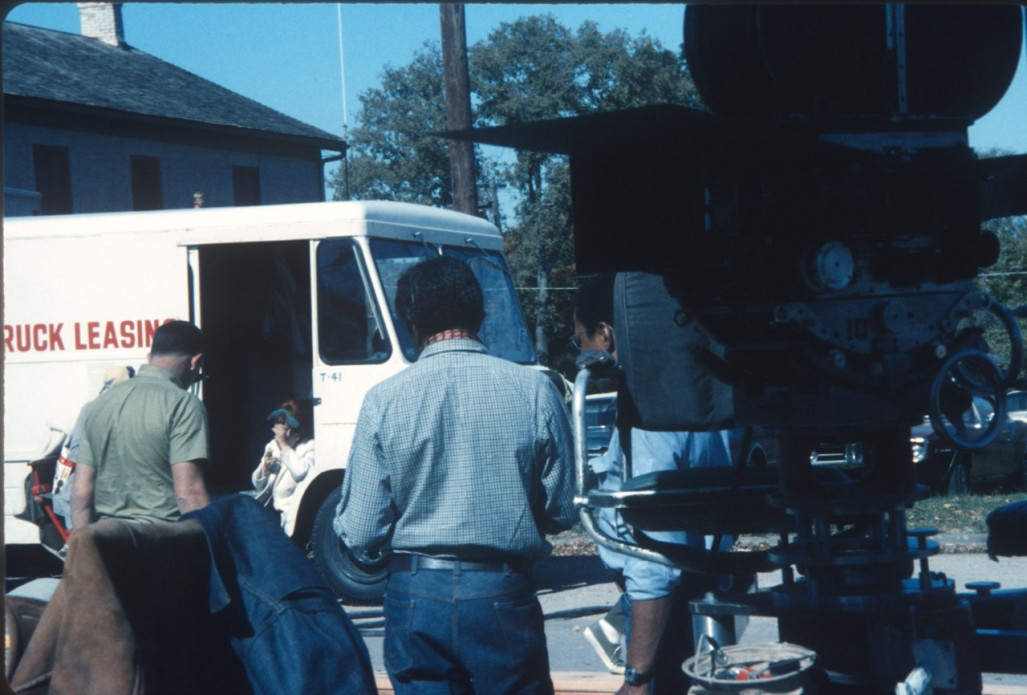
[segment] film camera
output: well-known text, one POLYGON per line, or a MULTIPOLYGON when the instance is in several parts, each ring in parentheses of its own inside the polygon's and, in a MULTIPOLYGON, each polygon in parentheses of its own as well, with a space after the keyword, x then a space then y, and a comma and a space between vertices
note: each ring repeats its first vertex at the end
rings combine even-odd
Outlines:
POLYGON ((740 598, 696 602, 692 611, 715 618, 745 613, 776 616, 782 639, 817 650, 836 688, 890 692, 917 664, 933 663, 935 692, 980 693, 982 671, 1024 672, 1025 633, 981 628, 983 623, 1010 609, 956 594, 952 580, 928 571, 927 558, 939 551, 930 531, 907 529, 904 512, 925 492, 915 484, 908 429, 928 415, 940 435, 961 448, 984 447, 996 434, 994 426, 968 433, 958 425, 972 398, 987 398, 1001 422, 1007 390, 1022 384, 1021 310, 1004 308, 979 289, 974 278, 998 259, 999 242, 981 223, 993 218, 1027 213, 1027 154, 981 159, 968 145, 966 129, 1004 96, 1021 57, 1025 19, 1018 5, 697 5, 686 7, 684 48, 688 66, 709 111, 666 106, 476 131, 466 136, 485 143, 570 154, 578 272, 617 271, 618 369, 622 375, 620 427, 703 430, 758 426, 780 440, 780 457, 772 473, 740 463, 717 480, 691 471, 630 481, 621 493, 580 492, 587 527, 593 507, 615 507, 639 530, 685 529, 712 533, 779 532, 780 544, 766 552, 699 557, 660 547, 632 548, 600 536, 601 543, 693 571, 783 569, 782 586, 740 598), (815 449, 856 442, 861 447, 863 472, 854 480, 824 480, 812 464, 815 449), (980 326, 983 315, 999 326, 1003 348, 991 347, 980 326))

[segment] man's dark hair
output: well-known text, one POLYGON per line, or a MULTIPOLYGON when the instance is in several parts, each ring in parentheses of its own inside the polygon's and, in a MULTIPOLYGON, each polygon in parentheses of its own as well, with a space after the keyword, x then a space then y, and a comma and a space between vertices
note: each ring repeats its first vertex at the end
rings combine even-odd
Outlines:
POLYGON ((483 297, 481 286, 470 267, 461 260, 446 256, 438 256, 418 263, 403 273, 398 282, 396 300, 396 311, 408 327, 415 328, 422 340, 442 331, 450 329, 462 329, 477 333, 484 318, 483 297))
POLYGON ((161 325, 155 333, 151 347, 151 356, 193 356, 204 352, 204 340, 202 332, 198 327, 188 321, 176 320, 161 325))
POLYGON ((582 281, 575 295, 573 308, 575 320, 581 323, 589 336, 593 336, 598 328, 600 321, 614 327, 614 300, 613 302, 615 273, 600 273, 589 277, 582 281))

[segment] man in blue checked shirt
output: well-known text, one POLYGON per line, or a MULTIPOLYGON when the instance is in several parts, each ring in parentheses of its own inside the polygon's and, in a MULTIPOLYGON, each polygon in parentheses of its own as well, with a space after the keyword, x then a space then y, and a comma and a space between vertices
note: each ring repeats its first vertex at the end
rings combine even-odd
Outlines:
POLYGON ((365 398, 356 427, 334 528, 355 557, 369 561, 388 553, 390 573, 383 603, 385 620, 384 663, 397 695, 412 693, 553 693, 541 608, 535 596, 530 566, 552 550, 544 535, 567 529, 574 523, 572 437, 563 400, 550 379, 542 373, 489 355, 476 336, 484 317, 481 287, 469 267, 458 259, 442 256, 419 263, 404 273, 397 285, 396 309, 422 351, 415 365, 374 387, 365 398))

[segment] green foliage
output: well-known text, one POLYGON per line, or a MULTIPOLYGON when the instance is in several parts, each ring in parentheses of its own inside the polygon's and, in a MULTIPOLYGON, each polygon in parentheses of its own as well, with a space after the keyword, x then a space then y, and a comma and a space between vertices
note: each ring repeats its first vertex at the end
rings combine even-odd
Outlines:
POLYGON ((1001 250, 998 262, 982 274, 982 284, 987 288, 993 299, 1011 308, 1027 304, 1027 217, 1021 216, 989 221, 984 227, 996 234, 999 239, 1001 250))
POLYGON ((682 58, 665 49, 654 39, 645 34, 633 39, 621 29, 602 35, 594 23, 586 22, 578 31, 578 49, 584 72, 581 87, 581 100, 584 112, 605 111, 659 104, 678 104, 701 108, 702 104, 682 58))
POLYGON ((338 171, 332 182, 336 190, 336 199, 390 199, 445 207, 452 203, 452 186, 446 142, 433 133, 446 130, 446 121, 441 52, 438 47, 426 43, 409 65, 399 68, 387 67, 383 73, 381 87, 369 90, 360 95, 362 107, 357 119, 361 126, 351 132, 347 171, 338 171))
POLYGON ((503 23, 484 40, 472 46, 469 51, 469 62, 472 87, 476 95, 479 120, 494 124, 529 122, 576 114, 578 101, 575 92, 577 68, 575 64, 575 41, 571 33, 550 15, 523 18, 513 23, 503 23))
POLYGON ((573 290, 576 285, 572 226, 570 215, 570 177, 566 160, 561 158, 547 165, 545 178, 550 182, 543 203, 532 206, 522 205, 519 225, 508 232, 506 244, 506 252, 525 313, 536 328, 536 348, 545 363, 565 374, 573 374, 576 351, 570 343, 573 290))
MULTIPOLYGON (((1027 217, 1021 216, 992 220, 985 224, 985 228, 996 234, 1000 243, 1000 255, 997 263, 983 272, 979 279, 979 285, 989 293, 993 301, 1011 310, 1027 305, 1027 217)), ((994 316, 985 313, 978 321, 990 351, 1004 370, 1008 365, 1011 344, 1007 328, 994 316)), ((1020 319, 1019 323, 1021 334, 1027 329, 1027 321, 1020 319)))
MULTIPOLYGON (((584 22, 575 35, 549 15, 524 18, 513 23, 502 23, 486 40, 470 47, 470 68, 472 87, 477 98, 477 121, 479 126, 517 124, 657 104, 698 105, 698 96, 683 61, 646 34, 633 40, 621 29, 603 35, 593 22, 584 22)), ((546 167, 558 157, 546 153, 518 151, 515 165, 508 172, 508 182, 518 190, 530 206, 538 203, 548 182, 545 178, 546 167)))

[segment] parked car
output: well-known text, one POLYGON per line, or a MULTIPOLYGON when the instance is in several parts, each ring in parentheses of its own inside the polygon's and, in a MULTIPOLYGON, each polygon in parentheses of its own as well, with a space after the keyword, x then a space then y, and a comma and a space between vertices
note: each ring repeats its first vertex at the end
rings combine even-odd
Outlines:
POLYGON ((589 458, 605 453, 609 445, 615 425, 616 415, 616 392, 607 392, 587 395, 585 406, 587 449, 589 458))
POLYGON ((1027 391, 1012 391, 1007 394, 1007 408, 1010 419, 1016 420, 1027 423, 1027 391))
MULTIPOLYGON (((969 490, 993 487, 1007 487, 1019 490, 1027 489, 1027 421, 1007 417, 1000 425, 997 435, 989 445, 980 449, 964 450, 955 447, 938 436, 929 418, 911 430, 911 439, 913 462, 918 482, 927 485, 937 491, 949 495, 966 494, 969 490)), ((962 438, 971 440, 973 431, 983 431, 994 418, 995 410, 986 398, 974 397, 972 406, 963 413, 962 423, 967 433, 962 438)), ((945 425, 950 431, 955 429, 950 422, 945 425)))

